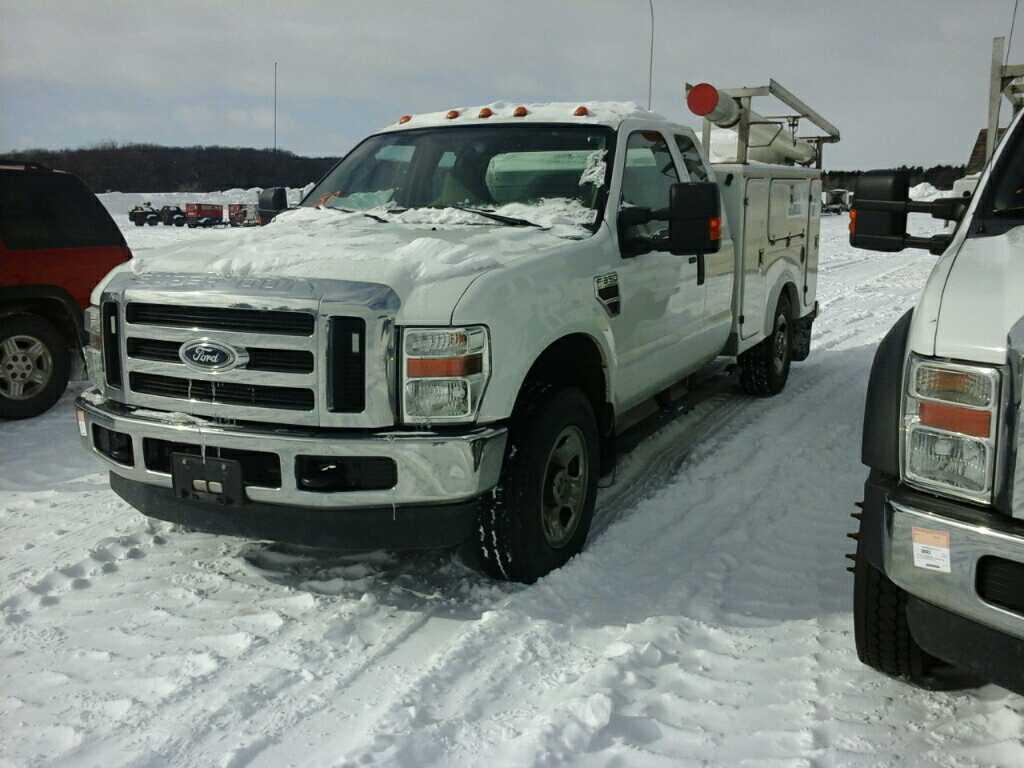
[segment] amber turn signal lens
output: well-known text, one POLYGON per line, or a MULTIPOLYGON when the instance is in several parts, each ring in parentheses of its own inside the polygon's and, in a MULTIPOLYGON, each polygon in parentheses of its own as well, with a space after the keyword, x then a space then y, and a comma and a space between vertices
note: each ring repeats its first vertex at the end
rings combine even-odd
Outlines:
POLYGON ((481 372, 483 368, 482 359, 480 354, 467 356, 440 358, 411 358, 407 360, 407 377, 412 378, 441 378, 470 376, 481 372))
POLYGON ((918 416, 922 425, 957 433, 983 438, 989 438, 991 429, 991 412, 984 410, 976 410, 949 404, 924 401, 920 403, 918 416))
POLYGON ((851 209, 849 213, 849 224, 848 226, 850 235, 854 235, 856 232, 856 227, 857 213, 856 209, 851 209))
POLYGON ((721 219, 718 217, 713 217, 709 219, 709 239, 712 241, 719 241, 721 237, 721 219))

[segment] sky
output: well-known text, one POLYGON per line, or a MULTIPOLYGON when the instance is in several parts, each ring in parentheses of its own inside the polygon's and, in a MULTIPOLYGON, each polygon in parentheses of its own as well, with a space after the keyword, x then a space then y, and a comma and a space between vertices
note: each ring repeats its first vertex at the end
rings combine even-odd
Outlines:
MULTIPOLYGON (((361 138, 405 114, 493 102, 630 100, 647 105, 650 26, 648 0, 422 0, 335 0, 331 2, 108 2, 104 0, 0 0, 0 150, 89 146, 106 140, 180 145, 271 146, 273 142, 273 69, 278 61, 278 146, 305 155, 341 155, 361 138)), ((683 103, 683 83, 705 81, 724 87, 764 85, 774 77, 839 127, 843 141, 824 150, 827 169, 965 163, 978 130, 985 124, 992 36, 1008 35, 1014 0, 655 0, 653 109, 671 119, 698 127, 683 103)), ((1024 62, 1024 20, 1013 48, 1010 62, 1024 62)), ((781 106, 757 100, 755 110, 776 115, 781 106)))

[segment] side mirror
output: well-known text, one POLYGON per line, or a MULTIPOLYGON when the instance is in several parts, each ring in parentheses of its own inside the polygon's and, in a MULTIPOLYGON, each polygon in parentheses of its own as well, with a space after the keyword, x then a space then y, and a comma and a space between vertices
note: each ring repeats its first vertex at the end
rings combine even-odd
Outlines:
POLYGON ((695 182, 672 184, 668 211, 670 250, 672 254, 682 255, 717 253, 720 247, 721 225, 721 202, 717 184, 710 182, 695 182))
POLYGON ((286 210, 288 206, 287 197, 287 191, 285 187, 273 187, 264 189, 259 193, 258 204, 258 212, 260 224, 267 224, 280 212, 286 210))
POLYGON ((936 255, 943 253, 952 241, 952 235, 935 235, 929 238, 911 236, 907 232, 907 213, 927 213, 936 218, 949 220, 961 218, 967 209, 966 201, 956 198, 945 198, 931 202, 917 202, 909 199, 909 174, 905 171, 894 172, 867 172, 857 180, 853 205, 850 212, 850 244, 857 248, 887 252, 897 252, 908 248, 923 248, 936 255))
POLYGON ((907 212, 905 206, 900 210, 877 210, 865 204, 869 201, 875 202, 906 203, 909 195, 909 175, 905 172, 867 172, 857 179, 854 196, 856 202, 851 212, 850 243, 853 247, 876 251, 897 252, 905 248, 904 241, 907 229, 907 212))

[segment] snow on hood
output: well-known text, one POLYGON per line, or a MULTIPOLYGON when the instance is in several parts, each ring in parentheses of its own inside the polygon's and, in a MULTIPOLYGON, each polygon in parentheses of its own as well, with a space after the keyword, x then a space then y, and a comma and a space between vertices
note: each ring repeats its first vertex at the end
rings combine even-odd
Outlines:
POLYGON ((516 260, 564 245, 568 239, 586 238, 591 232, 583 226, 593 221, 594 212, 571 200, 547 200, 535 205, 511 204, 495 209, 502 215, 527 219, 542 226, 506 226, 471 212, 454 209, 414 209, 394 214, 381 207, 367 212, 388 222, 384 224, 360 212, 349 213, 334 209, 306 207, 284 212, 264 228, 191 230, 188 237, 138 254, 121 268, 134 274, 163 273, 209 274, 225 277, 256 277, 263 276, 364 281, 388 285, 404 300, 416 288, 462 278, 462 287, 454 286, 458 294, 471 279, 485 270, 500 268, 516 260))

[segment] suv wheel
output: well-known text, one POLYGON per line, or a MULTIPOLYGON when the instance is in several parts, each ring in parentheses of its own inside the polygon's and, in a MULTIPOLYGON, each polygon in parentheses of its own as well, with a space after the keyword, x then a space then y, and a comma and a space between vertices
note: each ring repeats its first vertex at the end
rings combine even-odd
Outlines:
POLYGON ((48 410, 62 395, 67 385, 70 369, 70 351, 60 332, 47 320, 33 315, 15 315, 0 320, 0 419, 20 419, 35 416, 48 410))
POLYGON ((792 359, 793 333, 790 302, 788 297, 784 294, 780 297, 775 311, 772 334, 754 347, 739 356, 741 386, 747 394, 764 396, 777 394, 782 391, 788 379, 792 359))
POLYGON ((581 550, 588 534, 596 499, 600 459, 598 430, 591 403, 578 388, 565 388, 553 390, 541 385, 528 394, 511 426, 505 464, 499 486, 481 502, 479 551, 481 568, 494 578, 531 583, 551 571, 560 567, 581 550))

